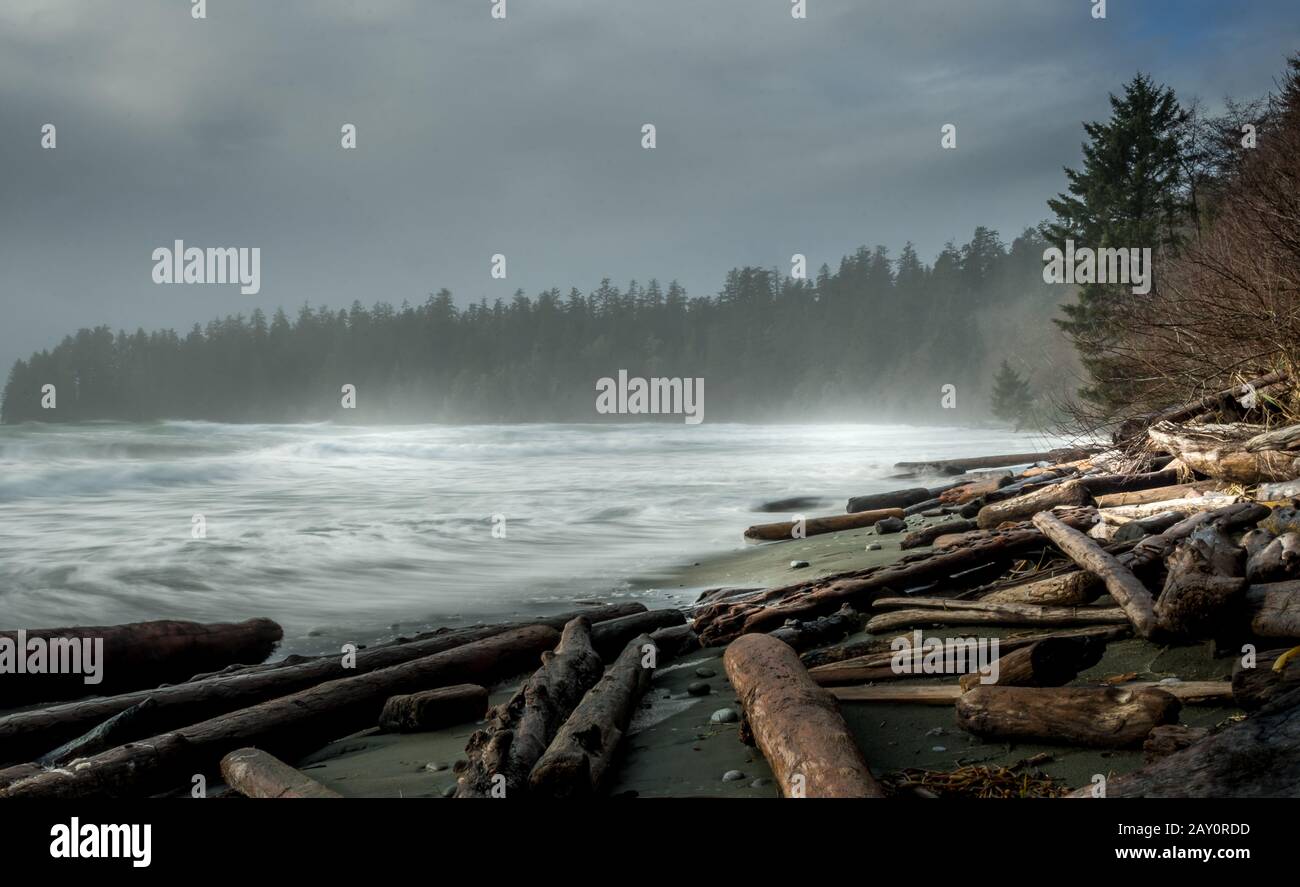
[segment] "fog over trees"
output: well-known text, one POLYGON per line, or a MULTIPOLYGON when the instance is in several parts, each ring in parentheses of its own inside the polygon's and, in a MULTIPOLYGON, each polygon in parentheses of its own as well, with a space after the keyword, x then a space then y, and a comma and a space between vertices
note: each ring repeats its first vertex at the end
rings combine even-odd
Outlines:
POLYGON ((1006 245, 995 231, 979 227, 965 245, 950 245, 927 265, 908 243, 894 256, 885 247, 863 248, 802 280, 768 267, 730 270, 716 296, 691 296, 675 283, 631 281, 621 288, 607 279, 591 292, 558 289, 460 308, 445 288, 416 305, 353 302, 349 308, 302 306, 292 318, 282 310, 225 316, 181 334, 171 330, 124 332, 101 327, 81 331, 13 366, 4 393, 3 422, 182 419, 242 422, 312 421, 595 421, 595 381, 625 368, 634 377, 703 377, 708 421, 816 418, 856 421, 911 419, 956 422, 986 418, 995 369, 1009 356, 1030 372, 1045 365, 1054 349, 1025 332, 1048 327, 1062 293, 1042 283, 1043 237, 1031 228, 1006 245), (345 383, 357 386, 356 410, 342 410, 340 390, 345 383), (940 387, 957 385, 957 409, 942 410, 940 387), (42 385, 55 385, 57 409, 42 409, 42 385))

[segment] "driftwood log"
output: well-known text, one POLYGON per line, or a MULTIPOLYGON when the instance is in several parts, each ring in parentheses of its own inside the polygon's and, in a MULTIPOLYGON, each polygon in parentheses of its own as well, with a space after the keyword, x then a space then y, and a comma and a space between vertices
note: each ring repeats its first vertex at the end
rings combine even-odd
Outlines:
POLYGON ((905 509, 911 506, 928 500, 934 497, 929 489, 922 487, 899 490, 883 493, 865 495, 849 498, 845 513, 865 512, 885 509, 905 509))
MULTIPOLYGON (((21 635, 29 649, 36 643, 60 658, 69 657, 78 665, 64 673, 15 673, 11 665, 0 678, 4 704, 9 707, 115 693, 184 680, 195 674, 237 663, 261 663, 272 652, 284 633, 278 624, 268 619, 252 619, 236 623, 204 623, 168 620, 105 626, 23 630, 21 635), (83 655, 89 643, 91 656, 96 657, 102 681, 88 685, 84 671, 89 664, 83 655)), ((20 635, 16 631, 0 631, 0 643, 16 648, 20 635)), ((25 651, 11 650, 21 656, 25 651)))
POLYGON ((1176 722, 1182 704, 1171 694, 1156 688, 1135 689, 1120 687, 1098 688, 1055 688, 978 686, 960 695, 956 707, 958 724, 966 730, 985 739, 1047 742, 1098 748, 1124 748, 1140 745, 1154 727, 1176 722))
MULTIPOLYGON (((862 607, 885 589, 903 590, 939 580, 948 580, 956 574, 984 566, 1009 563, 1023 553, 1046 545, 1045 537, 1037 530, 1027 526, 1010 530, 991 532, 959 548, 912 555, 888 566, 844 573, 768 590, 745 599, 706 606, 695 610, 695 627, 703 644, 712 645, 723 643, 743 633, 766 632, 783 624, 789 619, 805 620, 834 611, 847 602, 862 607)), ((1090 527, 1096 520, 1095 511, 1081 510, 1064 515, 1062 520, 1079 526, 1090 527)))
POLYGON ((928 526, 915 529, 905 535, 900 542, 900 549, 908 549, 930 545, 938 538, 943 535, 967 532, 978 528, 973 520, 963 519, 945 521, 928 526))
POLYGON ((1210 733, 1207 727, 1194 727, 1176 724, 1156 726, 1148 735, 1143 744, 1144 760, 1149 763, 1186 748, 1206 737, 1210 733))
POLYGON ((1047 638, 1011 651, 1000 657, 987 675, 975 671, 960 677, 959 685, 964 691, 983 686, 1059 687, 1074 679, 1082 671, 1096 664, 1105 650, 1105 641, 1094 635, 1047 638))
POLYGON ((544 625, 557 629, 578 614, 597 622, 646 610, 639 602, 596 607, 522 623, 506 623, 430 633, 408 643, 381 645, 356 652, 354 668, 345 668, 341 656, 323 657, 280 668, 248 670, 156 689, 82 701, 0 717, 0 765, 33 760, 58 745, 86 734, 117 714, 150 699, 154 705, 148 720, 118 726, 113 737, 120 743, 185 726, 333 680, 350 677, 405 663, 531 625, 544 625))
POLYGON ((978 527, 985 529, 993 529, 1006 522, 1024 520, 1040 512, 1048 511, 1057 506, 1081 506, 1092 502, 1090 491, 1078 480, 1069 480, 1026 493, 1010 499, 986 505, 980 510, 976 519, 978 527))
POLYGON ((1148 437, 1155 445, 1176 455, 1180 461, 1195 471, 1214 479, 1243 484, 1289 480, 1297 477, 1297 453, 1283 450, 1246 450, 1247 443, 1264 429, 1260 426, 1242 424, 1222 425, 1179 425, 1169 422, 1160 422, 1147 430, 1148 437))
POLYGON ((1097 508, 1104 509, 1123 506, 1152 504, 1179 499, 1194 498, 1199 494, 1217 491, 1223 486, 1219 481, 1200 481, 1189 483, 1164 486, 1137 491, 1099 495, 1095 497, 1097 508))
POLYGON ((649 634, 661 629, 684 626, 687 618, 679 609, 666 608, 652 610, 600 622, 591 626, 591 639, 593 647, 604 662, 611 662, 617 658, 630 640, 642 634, 649 634))
POLYGON ((610 772, 621 742, 638 702, 652 680, 654 668, 658 663, 657 650, 653 664, 648 664, 647 655, 655 645, 649 636, 643 635, 630 641, 611 667, 585 695, 558 731, 545 752, 533 767, 529 776, 530 790, 535 796, 557 798, 590 797, 599 794, 610 772))
POLYGON ((75 769, 50 771, 15 783, 0 791, 0 797, 108 798, 137 797, 189 787, 192 774, 213 771, 225 754, 248 745, 291 759, 339 737, 374 725, 388 697, 435 686, 467 682, 490 684, 521 672, 558 641, 559 633, 549 626, 536 625, 505 632, 410 662, 325 683, 138 742, 120 746, 80 761, 75 769))
POLYGON ((1257 653, 1252 667, 1246 667, 1240 658, 1234 664, 1232 675, 1233 700, 1238 707, 1248 711, 1259 709, 1268 703, 1300 687, 1300 655, 1285 656, 1290 650, 1279 649, 1257 653))
POLYGON ((341 798, 339 793, 322 785, 305 774, 271 755, 256 748, 243 748, 232 752, 223 757, 220 763, 220 770, 227 784, 242 795, 251 798, 341 798))
POLYGON ((1212 525, 1200 529, 1178 547, 1168 560, 1168 575, 1162 591, 1155 603, 1154 612, 1159 628, 1177 637, 1195 639, 1217 636, 1228 625, 1236 621, 1233 617, 1246 585, 1244 570, 1244 552, 1216 527, 1212 525))
POLYGON ((883 797, 883 793, 848 730, 833 697, 811 679, 791 647, 766 635, 746 635, 731 643, 724 654, 724 667, 739 698, 752 735, 771 767, 783 797, 883 797))
POLYGON ((425 732, 448 726, 482 719, 488 708, 489 693, 485 687, 473 684, 458 684, 451 686, 390 697, 385 703, 378 721, 379 728, 387 732, 425 732))
POLYGON ((1275 583, 1248 586, 1245 596, 1245 605, 1249 614, 1250 630, 1258 636, 1268 638, 1300 638, 1300 581, 1275 583))
MULTIPOLYGON (((1257 713, 1134 772, 1111 779, 1106 786, 1106 797, 1170 797, 1185 798, 1266 797, 1295 798, 1300 779, 1300 689, 1296 689, 1266 706, 1257 713)), ((1071 796, 1088 798, 1092 794, 1085 787, 1071 796)))
POLYGON ((1151 594, 1126 566, 1082 533, 1070 527, 1050 512, 1043 512, 1034 516, 1033 523, 1067 555, 1081 567, 1101 579, 1107 590, 1128 617, 1139 637, 1150 638, 1156 627, 1154 604, 1151 594))
POLYGON ((472 735, 466 748, 469 766, 458 780, 456 797, 511 797, 527 792, 529 773, 581 698, 601 677, 603 670, 601 658, 592 646, 589 622, 580 616, 566 625, 559 643, 553 652, 543 654, 541 666, 506 703, 490 711, 487 725, 472 735))
POLYGON ((876 634, 919 625, 987 625, 1049 626, 1053 627, 1126 624, 1131 622, 1125 611, 1116 607, 1056 607, 1009 603, 986 603, 982 601, 949 601, 947 608, 929 606, 903 609, 874 616, 866 625, 867 631, 876 634))
POLYGON ((904 511, 900 508, 886 508, 833 516, 809 518, 801 522, 791 521, 754 525, 744 531, 744 538, 760 541, 781 541, 823 534, 837 531, 869 527, 886 518, 904 518, 904 511), (795 535, 801 531, 803 536, 795 535))
MULTIPOLYGON (((901 703, 951 706, 966 693, 958 684, 944 684, 896 685, 886 686, 828 687, 832 695, 841 702, 860 703, 901 703)), ((1135 681, 1104 689, 1122 689, 1132 691, 1155 689, 1172 696, 1184 705, 1196 705, 1223 706, 1232 704, 1232 689, 1230 681, 1180 681, 1171 683, 1135 681)), ((1086 689, 1065 687, 1060 690, 1086 689)), ((1020 688, 994 688, 1008 690, 1020 688)))
POLYGON ((1061 448, 1045 452, 1011 454, 921 462, 899 462, 893 467, 904 470, 931 471, 941 473, 960 473, 975 469, 998 468, 1044 461, 1055 463, 1068 462, 1084 458, 1089 454, 1087 450, 1071 448, 1061 448))

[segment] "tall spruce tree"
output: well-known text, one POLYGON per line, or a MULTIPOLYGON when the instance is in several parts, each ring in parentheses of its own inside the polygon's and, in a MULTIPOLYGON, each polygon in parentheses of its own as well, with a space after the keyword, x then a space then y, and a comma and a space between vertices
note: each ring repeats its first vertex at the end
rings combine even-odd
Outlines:
POLYGON ((995 379, 991 405, 994 415, 1001 420, 1014 423, 1017 432, 1028 421, 1032 407, 1032 394, 1028 381, 1013 369, 1004 358, 995 379))
MULTIPOLYGON (((1060 249, 1069 238, 1078 248, 1151 248, 1153 253, 1166 246, 1177 246, 1189 206, 1182 185, 1180 134, 1186 116, 1172 89, 1157 85, 1147 76, 1139 73, 1124 86, 1123 96, 1110 95, 1111 119, 1083 124, 1089 140, 1083 146, 1083 169, 1065 169, 1069 190, 1048 201, 1057 218, 1045 228, 1047 236, 1060 249)), ((1123 369, 1111 352, 1116 301, 1132 294, 1126 285, 1092 283, 1080 285, 1077 303, 1062 306, 1065 317, 1057 321, 1072 339, 1091 378, 1079 395, 1108 413, 1125 403, 1123 369)))

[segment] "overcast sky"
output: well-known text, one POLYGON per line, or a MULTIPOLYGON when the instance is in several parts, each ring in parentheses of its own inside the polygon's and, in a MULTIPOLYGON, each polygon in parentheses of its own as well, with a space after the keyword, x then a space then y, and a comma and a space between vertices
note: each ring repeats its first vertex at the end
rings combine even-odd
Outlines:
POLYGON ((789 0, 509 0, 505 22, 490 17, 491 0, 208 0, 206 21, 192 19, 189 0, 0 0, 0 368, 84 326, 179 328, 255 307, 418 301, 445 285, 462 301, 617 281, 678 278, 692 294, 715 293, 726 270, 742 264, 782 265, 802 251, 814 268, 864 244, 915 242, 924 259, 985 223, 1009 238, 1048 215, 1044 200, 1063 187, 1062 165, 1078 163, 1082 120, 1107 116, 1106 95, 1140 68, 1190 98, 1254 97, 1270 88, 1288 53, 1300 49, 1297 0, 1147 2, 1110 0, 1105 21, 1091 18, 1092 0, 807 0, 808 19, 792 20, 789 0), (262 248, 262 290, 253 297, 233 287, 153 285, 151 251, 177 239, 195 246, 254 246, 262 248), (493 253, 507 255, 508 280, 489 278, 493 253), (940 149, 940 126, 957 125, 957 150, 940 149), (344 122, 358 126, 357 150, 339 147, 344 122), (41 126, 57 125, 57 149, 41 150, 41 126), (641 148, 643 123, 657 126, 657 148, 641 148))

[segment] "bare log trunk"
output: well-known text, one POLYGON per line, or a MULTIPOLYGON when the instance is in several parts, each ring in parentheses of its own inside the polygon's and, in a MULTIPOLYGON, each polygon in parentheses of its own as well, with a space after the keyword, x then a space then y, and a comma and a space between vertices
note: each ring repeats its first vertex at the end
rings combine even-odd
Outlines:
POLYGON ((1054 687, 1062 686, 1077 677, 1079 672, 1096 664, 1104 653, 1106 644, 1095 636, 1046 638, 1007 653, 998 659, 987 675, 972 671, 959 679, 959 685, 964 691, 983 686, 1054 687))
POLYGON ((1143 743, 1144 759, 1147 764, 1186 748, 1203 739, 1210 733, 1207 727, 1193 727, 1175 724, 1154 727, 1143 743))
POLYGON ((1110 594, 1126 613, 1138 636, 1149 639, 1156 626, 1153 601, 1150 593, 1128 568, 1089 538, 1065 524, 1048 511, 1034 515, 1033 523, 1058 546, 1061 550, 1081 567, 1099 577, 1110 594))
POLYGON ((425 732, 453 725, 482 719, 487 711, 489 694, 486 688, 473 684, 457 684, 457 685, 390 697, 385 703, 378 721, 379 728, 387 732, 425 732))
POLYGON ((1196 494, 1216 491, 1224 486, 1218 481, 1201 481, 1189 483, 1157 487, 1139 491, 1121 492, 1095 496, 1097 508, 1110 508, 1121 506, 1149 504, 1178 499, 1195 498, 1196 494))
POLYGON ((1124 748, 1140 745, 1154 727, 1176 722, 1181 703, 1172 695, 1159 689, 994 687, 980 686, 962 694, 957 701, 957 719, 960 726, 972 733, 986 739, 1047 742, 1098 748, 1124 748))
POLYGON ((244 796, 251 798, 342 798, 340 794, 322 785, 303 773, 271 755, 255 748, 244 748, 228 753, 220 762, 221 773, 227 784, 244 796))
POLYGON ((1300 655, 1293 655, 1283 659, 1290 650, 1271 650, 1256 654, 1253 666, 1246 668, 1239 657, 1232 667, 1232 700, 1240 708, 1250 711, 1260 708, 1300 687, 1300 655))
MULTIPOLYGON (((1130 624, 1129 616, 1120 608, 1084 607, 1051 607, 1022 604, 985 604, 981 606, 943 609, 929 607, 903 610, 876 615, 867 623, 866 630, 874 634, 879 634, 897 629, 923 625, 981 625, 1073 626, 1130 624)), ((984 602, 973 601, 964 603, 979 605, 984 602)))
POLYGON ((883 793, 848 730, 832 695, 814 683, 790 646, 766 635, 747 635, 734 641, 724 653, 724 664, 730 680, 739 697, 754 738, 771 767, 784 797, 883 797, 883 793))
POLYGON ((1048 511, 1057 506, 1082 506, 1091 502, 1091 495, 1080 480, 1070 480, 1003 501, 987 505, 980 510, 976 520, 979 527, 985 529, 993 529, 1006 522, 1024 520, 1040 512, 1048 511))
POLYGON ((557 642, 560 634, 548 626, 536 625, 509 631, 423 658, 360 675, 330 681, 311 688, 83 759, 74 770, 54 770, 15 783, 0 791, 0 797, 83 798, 97 796, 114 798, 137 797, 188 787, 193 773, 211 772, 226 753, 250 745, 281 756, 292 757, 374 724, 387 697, 435 686, 466 682, 489 684, 519 672, 557 642))
POLYGON ((854 497, 848 500, 846 511, 849 514, 882 510, 902 509, 933 498, 930 489, 919 487, 854 497))
POLYGON ((925 462, 895 462, 895 468, 906 470, 920 470, 953 473, 959 473, 975 469, 988 468, 998 468, 1043 461, 1055 463, 1067 462, 1084 458, 1089 454, 1087 450, 1072 448, 1062 448, 1046 452, 1011 454, 925 462))
POLYGON ((470 767, 459 777, 456 797, 509 797, 526 793, 529 772, 548 746, 559 728, 583 696, 599 679, 603 672, 602 662, 591 643, 589 622, 580 617, 566 625, 559 644, 552 653, 543 654, 542 665, 507 702, 490 712, 487 726, 472 735, 466 749, 470 767))
POLYGON ((1154 608, 1158 626, 1173 635, 1187 639, 1213 637, 1227 625, 1237 621, 1233 618, 1245 587, 1243 551, 1214 526, 1208 526, 1199 530, 1177 548, 1168 561, 1168 576, 1154 608))
POLYGON ((4 704, 9 707, 115 693, 184 680, 197 673, 237 663, 260 663, 272 652, 284 633, 278 624, 268 619, 252 619, 237 623, 202 623, 168 620, 106 626, 0 631, 0 652, 6 645, 17 657, 25 657, 27 647, 36 643, 49 650, 52 662, 55 654, 70 656, 77 666, 60 673, 7 673, 3 676, 4 704), (88 683, 86 671, 93 662, 100 671, 101 683, 88 683))
POLYGON ((162 688, 73 703, 0 717, 0 764, 30 761, 58 745, 81 736, 115 715, 149 699, 154 706, 147 721, 123 725, 113 733, 118 744, 187 725, 340 678, 346 678, 405 663, 531 625, 546 625, 557 629, 578 614, 597 621, 645 611, 640 603, 601 606, 524 623, 507 623, 430 633, 408 643, 380 645, 357 652, 353 668, 345 668, 340 656, 321 657, 290 666, 243 671, 162 688))
POLYGON ((977 529, 975 520, 960 519, 940 522, 927 527, 921 527, 906 534, 900 542, 900 549, 908 549, 930 545, 934 540, 943 535, 959 533, 977 529))
POLYGON ((1261 637, 1272 638, 1300 638, 1300 580, 1270 584, 1252 585, 1246 589, 1245 602, 1249 615, 1251 632, 1261 637))
POLYGON ((628 643, 613 665, 587 693, 558 731, 545 752, 533 767, 529 776, 530 791, 537 796, 555 798, 590 797, 599 793, 610 772, 622 739, 639 700, 650 684, 655 665, 646 665, 646 649, 655 645, 649 636, 642 635, 628 643))
POLYGON ((686 616, 678 609, 656 609, 601 622, 591 627, 591 635, 592 645, 603 661, 610 662, 620 655, 628 641, 642 634, 649 634, 661 629, 681 626, 686 623, 686 616))
POLYGON ((794 535, 800 530, 804 537, 851 529, 855 529, 872 526, 879 521, 891 517, 901 519, 905 516, 902 508, 887 508, 841 515, 806 519, 803 523, 792 521, 754 525, 744 531, 744 538, 761 541, 781 541, 803 537, 794 535))
POLYGON ((1102 582, 1093 574, 1082 571, 1075 571, 1001 589, 979 598, 985 603, 1021 603, 1051 606, 1070 606, 1087 604, 1096 599, 1104 589, 1102 582))

